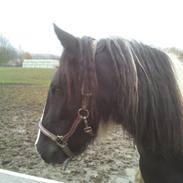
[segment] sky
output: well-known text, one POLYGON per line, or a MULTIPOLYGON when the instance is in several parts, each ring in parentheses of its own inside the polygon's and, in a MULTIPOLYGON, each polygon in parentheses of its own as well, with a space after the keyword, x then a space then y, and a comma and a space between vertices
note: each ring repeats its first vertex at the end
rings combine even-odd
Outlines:
POLYGON ((54 23, 64 30, 78 37, 86 36, 90 36, 97 39, 113 36, 119 36, 128 39, 134 39, 143 43, 157 47, 175 47, 183 49, 183 0, 89 0, 11 0, 0 0, 1 9, 0 12, 0 33, 8 39, 15 48, 34 53, 47 53, 60 55, 62 48, 54 33, 52 23, 54 23))

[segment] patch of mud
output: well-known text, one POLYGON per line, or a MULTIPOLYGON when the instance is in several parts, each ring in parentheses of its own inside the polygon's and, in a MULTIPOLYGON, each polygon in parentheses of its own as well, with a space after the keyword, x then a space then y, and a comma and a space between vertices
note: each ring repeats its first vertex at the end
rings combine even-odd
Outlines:
POLYGON ((123 134, 120 125, 111 130, 106 138, 102 140, 94 142, 94 144, 90 145, 87 150, 82 155, 75 158, 70 162, 65 172, 62 165, 51 166, 45 163, 40 159, 35 149, 34 144, 36 139, 38 123, 43 108, 44 102, 46 98, 47 88, 14 86, 12 87, 7 87, 1 88, 0 103, 0 145, 0 168, 6 169, 52 179, 69 183, 125 183, 134 182, 133 178, 136 168, 138 165, 138 155, 131 140, 123 134))

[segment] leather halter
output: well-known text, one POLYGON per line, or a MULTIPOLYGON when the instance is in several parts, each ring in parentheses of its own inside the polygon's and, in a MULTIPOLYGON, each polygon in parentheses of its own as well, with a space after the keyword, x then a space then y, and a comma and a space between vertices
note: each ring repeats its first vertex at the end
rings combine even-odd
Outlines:
MULTIPOLYGON (((81 108, 78 110, 77 115, 77 116, 72 124, 71 128, 69 130, 65 135, 56 135, 49 131, 43 126, 42 121, 41 119, 39 123, 39 128, 42 133, 56 143, 68 157, 72 157, 75 155, 70 149, 68 146, 68 141, 69 139, 73 134, 77 128, 78 125, 82 122, 84 122, 85 126, 83 131, 91 136, 94 136, 91 126, 88 125, 88 118, 90 114, 88 109, 90 98, 92 95, 93 94, 89 92, 85 92, 85 86, 83 82, 81 92, 82 97, 82 101, 81 108)), ((95 59, 96 45, 97 45, 96 41, 93 41, 92 47, 93 53, 93 59, 95 59)))

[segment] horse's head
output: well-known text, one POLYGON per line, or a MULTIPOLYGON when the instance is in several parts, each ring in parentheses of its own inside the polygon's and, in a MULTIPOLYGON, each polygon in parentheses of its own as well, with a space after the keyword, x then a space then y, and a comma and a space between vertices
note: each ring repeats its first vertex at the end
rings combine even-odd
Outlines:
POLYGON ((109 69, 111 70, 109 55, 105 54, 102 44, 96 45, 95 40, 89 37, 77 38, 69 34, 54 26, 56 35, 64 48, 60 61, 60 66, 57 70, 51 82, 46 103, 41 121, 39 125, 40 130, 37 137, 36 146, 39 153, 44 160, 49 163, 61 163, 70 156, 81 153, 85 148, 87 144, 93 140, 96 135, 98 127, 98 123, 101 118, 106 119, 108 118, 112 109, 112 101, 116 98, 113 94, 113 90, 115 83, 113 79, 113 74, 109 74, 109 69))

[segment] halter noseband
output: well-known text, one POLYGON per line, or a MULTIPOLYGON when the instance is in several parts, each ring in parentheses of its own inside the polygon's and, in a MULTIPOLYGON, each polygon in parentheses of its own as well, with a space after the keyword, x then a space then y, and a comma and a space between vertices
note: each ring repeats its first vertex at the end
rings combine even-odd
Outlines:
MULTIPOLYGON (((52 133, 45 128, 42 123, 42 120, 40 120, 39 124, 39 128, 42 133, 56 143, 68 157, 72 157, 75 155, 70 149, 68 146, 68 141, 75 131, 78 125, 83 121, 85 125, 84 129, 85 133, 89 134, 90 136, 94 136, 91 126, 88 125, 88 118, 90 114, 89 110, 88 109, 90 98, 92 95, 92 93, 88 92, 86 94, 85 90, 85 86, 83 82, 82 87, 81 93, 82 97, 82 101, 81 108, 78 110, 77 115, 71 127, 68 132, 64 135, 63 136, 59 135, 56 135, 52 133)), ((96 41, 93 41, 92 47, 93 53, 93 59, 95 59, 96 45, 97 45, 96 41)))

